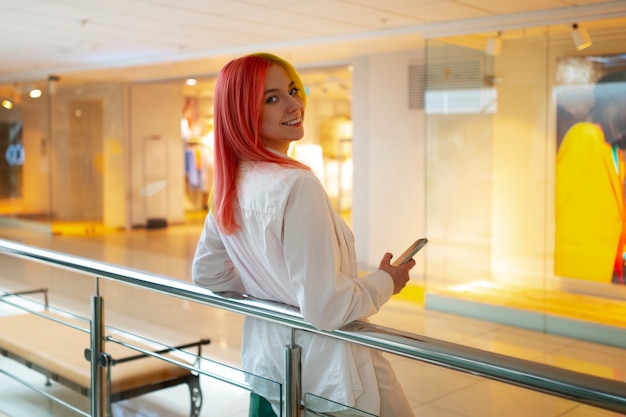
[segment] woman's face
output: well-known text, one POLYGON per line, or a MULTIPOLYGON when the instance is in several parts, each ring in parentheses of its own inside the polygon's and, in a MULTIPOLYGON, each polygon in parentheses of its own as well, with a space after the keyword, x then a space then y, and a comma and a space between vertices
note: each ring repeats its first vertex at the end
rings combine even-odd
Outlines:
POLYGON ((301 139, 304 134, 303 122, 304 116, 304 100, 299 90, 284 68, 278 65, 272 64, 268 69, 265 79, 264 100, 261 117, 261 139, 265 147, 286 154, 291 142, 301 139))

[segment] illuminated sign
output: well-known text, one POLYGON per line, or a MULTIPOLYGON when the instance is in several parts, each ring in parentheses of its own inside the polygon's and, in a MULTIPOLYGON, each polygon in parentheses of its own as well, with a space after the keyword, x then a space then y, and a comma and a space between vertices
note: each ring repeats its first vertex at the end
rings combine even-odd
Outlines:
POLYGON ((5 153, 5 158, 9 165, 10 166, 20 166, 24 164, 25 158, 25 150, 21 144, 10 144, 7 149, 5 153))

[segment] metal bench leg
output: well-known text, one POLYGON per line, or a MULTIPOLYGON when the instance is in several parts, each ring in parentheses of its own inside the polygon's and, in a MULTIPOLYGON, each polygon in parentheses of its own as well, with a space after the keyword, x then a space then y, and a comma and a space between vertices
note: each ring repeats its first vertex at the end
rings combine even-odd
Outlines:
POLYGON ((190 392, 191 406, 190 417, 199 417, 203 399, 200 384, 200 379, 199 375, 191 375, 188 381, 188 384, 190 392))

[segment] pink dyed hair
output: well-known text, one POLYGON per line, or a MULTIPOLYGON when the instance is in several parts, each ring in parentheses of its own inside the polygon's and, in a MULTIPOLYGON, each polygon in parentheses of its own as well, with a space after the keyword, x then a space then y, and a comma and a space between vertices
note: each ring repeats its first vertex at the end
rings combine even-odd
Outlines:
POLYGON ((305 90, 301 78, 291 64, 279 57, 266 53, 256 53, 236 59, 228 63, 219 73, 215 89, 214 102, 215 176, 214 190, 211 203, 217 225, 223 233, 230 234, 235 233, 240 227, 235 218, 235 210, 237 206, 237 179, 241 161, 256 161, 269 162, 301 169, 310 169, 306 165, 268 150, 263 145, 260 136, 261 117, 264 100, 264 86, 267 70, 272 65, 278 65, 285 69, 298 88, 306 104, 305 90))

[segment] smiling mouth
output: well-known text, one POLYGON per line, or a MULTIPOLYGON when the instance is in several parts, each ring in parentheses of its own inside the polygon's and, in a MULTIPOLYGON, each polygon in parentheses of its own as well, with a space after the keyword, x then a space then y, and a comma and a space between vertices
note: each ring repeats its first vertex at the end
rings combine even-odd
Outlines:
POLYGON ((301 117, 287 122, 285 122, 283 124, 288 126, 292 126, 300 124, 302 121, 301 117))

